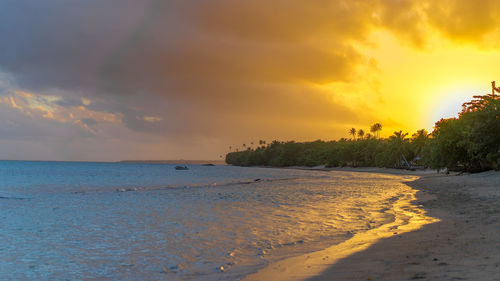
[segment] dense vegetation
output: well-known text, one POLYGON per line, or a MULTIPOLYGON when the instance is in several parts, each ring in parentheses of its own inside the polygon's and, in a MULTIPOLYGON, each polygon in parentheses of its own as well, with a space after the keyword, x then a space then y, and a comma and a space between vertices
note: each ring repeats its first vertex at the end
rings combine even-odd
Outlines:
POLYGON ((448 168, 449 170, 474 172, 500 168, 500 96, 493 95, 475 96, 471 102, 465 103, 458 118, 442 119, 436 123, 432 134, 421 129, 411 136, 401 131, 396 132, 388 138, 380 138, 379 134, 382 129, 382 125, 378 123, 371 125, 370 133, 366 134, 363 130, 350 129, 351 139, 341 139, 336 141, 293 142, 295 141, 283 142, 275 141, 266 145, 264 141, 259 141, 259 145, 255 148, 244 146, 245 150, 227 153, 226 160, 228 164, 244 166, 310 166, 325 165, 330 167, 347 166, 355 167, 362 166, 397 168, 429 167, 435 169, 448 168))

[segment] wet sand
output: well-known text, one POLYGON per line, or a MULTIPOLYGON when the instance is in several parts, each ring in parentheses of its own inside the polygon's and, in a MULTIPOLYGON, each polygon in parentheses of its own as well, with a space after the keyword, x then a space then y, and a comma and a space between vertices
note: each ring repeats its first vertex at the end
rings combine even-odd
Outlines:
MULTIPOLYGON (((416 230, 405 231, 401 228, 387 236, 380 236, 376 243, 371 243, 342 258, 342 249, 334 246, 327 254, 328 249, 272 264, 256 274, 249 276, 244 280, 313 280, 317 281, 328 280, 500 280, 500 172, 488 172, 470 175, 447 175, 424 172, 416 172, 422 177, 416 181, 405 183, 419 191, 413 204, 422 206, 429 216, 438 219, 416 230), (331 259, 335 254, 341 258, 331 259), (330 260, 324 258, 328 256, 330 260)), ((358 171, 373 172, 393 172, 390 170, 358 169, 358 171)), ((357 245, 345 245, 353 247, 357 245)))

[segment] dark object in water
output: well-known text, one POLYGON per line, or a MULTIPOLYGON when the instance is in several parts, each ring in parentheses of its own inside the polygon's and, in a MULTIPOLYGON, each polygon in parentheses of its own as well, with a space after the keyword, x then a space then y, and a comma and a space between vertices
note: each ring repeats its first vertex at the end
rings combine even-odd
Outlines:
POLYGON ((262 180, 259 178, 258 178, 254 180, 254 182, 258 182, 262 180))
POLYGON ((4 199, 9 200, 9 199, 12 200, 24 200, 28 198, 14 197, 12 197, 0 196, 0 199, 4 199))
POLYGON ((216 166, 214 164, 208 163, 206 164, 201 165, 203 166, 216 166))
POLYGON ((175 169, 178 170, 187 170, 190 169, 186 166, 175 166, 175 169))

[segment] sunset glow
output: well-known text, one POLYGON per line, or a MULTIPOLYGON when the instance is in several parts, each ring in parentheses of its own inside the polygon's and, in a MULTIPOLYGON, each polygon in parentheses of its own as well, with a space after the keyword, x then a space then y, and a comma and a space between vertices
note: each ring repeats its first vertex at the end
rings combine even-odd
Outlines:
POLYGON ((31 5, 29 10, 22 1, 8 1, 0 4, 0 33, 3 43, 0 52, 0 159, 96 160, 149 159, 218 159, 232 148, 260 140, 295 140, 299 141, 326 140, 348 137, 348 129, 352 127, 368 130, 375 121, 383 124, 382 137, 401 129, 411 133, 423 128, 431 131, 434 123, 441 118, 454 116, 473 95, 490 93, 490 81, 500 80, 499 17, 494 13, 500 4, 496 1, 449 0, 445 1, 322 1, 314 3, 305 1, 120 1, 116 4, 80 1, 79 6, 53 0, 31 5))

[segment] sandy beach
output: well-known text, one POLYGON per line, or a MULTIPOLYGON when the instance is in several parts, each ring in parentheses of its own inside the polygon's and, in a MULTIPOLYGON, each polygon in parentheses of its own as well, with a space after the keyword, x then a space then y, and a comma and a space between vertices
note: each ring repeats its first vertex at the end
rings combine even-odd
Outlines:
POLYGON ((418 191, 412 205, 424 210, 425 215, 416 213, 411 215, 411 219, 422 224, 418 229, 391 228, 391 226, 358 236, 345 243, 317 252, 284 260, 273 264, 255 274, 248 276, 245 280, 430 280, 500 280, 500 214, 500 172, 485 172, 477 174, 439 174, 427 172, 409 172, 369 168, 371 169, 351 169, 363 172, 406 173, 421 176, 418 180, 405 183, 418 191))

